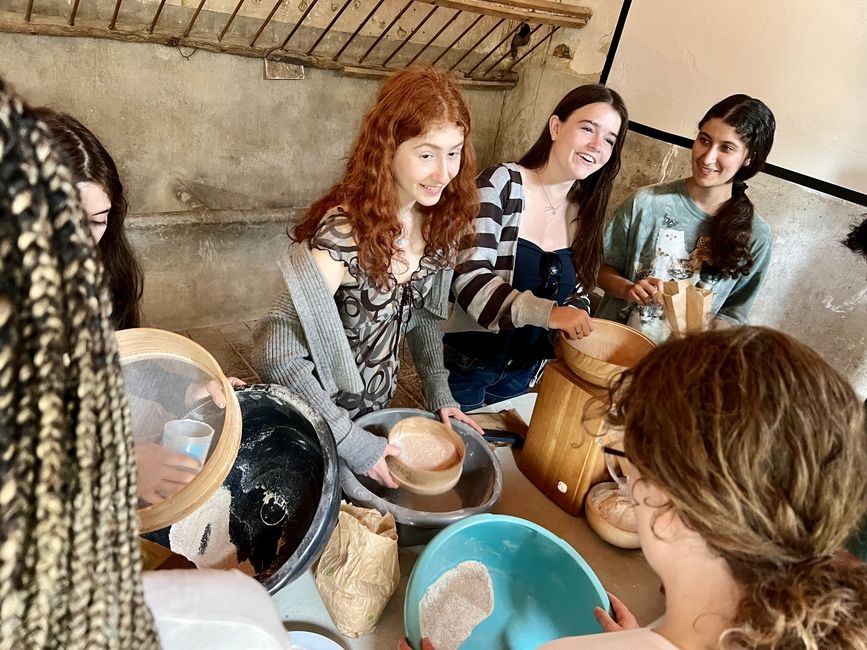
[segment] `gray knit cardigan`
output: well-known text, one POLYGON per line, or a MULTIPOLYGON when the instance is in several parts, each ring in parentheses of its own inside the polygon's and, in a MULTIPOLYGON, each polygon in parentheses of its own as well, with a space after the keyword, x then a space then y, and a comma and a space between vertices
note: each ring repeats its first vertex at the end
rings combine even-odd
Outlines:
MULTIPOLYGON (((386 440, 363 429, 351 421, 347 411, 335 404, 334 397, 341 391, 358 394, 363 390, 363 384, 340 319, 334 297, 330 294, 306 243, 295 243, 290 246, 288 253, 279 263, 286 287, 257 325, 254 335, 254 366, 263 381, 284 385, 298 394, 323 416, 335 438, 339 454, 353 471, 360 474, 370 470, 383 453, 386 440)), ((406 336, 416 368, 423 382, 424 395, 429 411, 458 406, 448 387, 448 371, 444 368, 441 324, 448 316, 448 296, 452 275, 451 269, 439 270, 422 307, 414 309, 407 325, 406 336)))

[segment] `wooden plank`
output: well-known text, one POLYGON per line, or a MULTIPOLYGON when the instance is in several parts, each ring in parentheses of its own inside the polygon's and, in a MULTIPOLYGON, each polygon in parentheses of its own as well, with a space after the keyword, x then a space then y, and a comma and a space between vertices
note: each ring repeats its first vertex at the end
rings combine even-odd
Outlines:
POLYGON ((34 16, 31 22, 25 22, 16 14, 3 11, 0 15, 0 32, 34 34, 54 36, 102 38, 126 42, 136 42, 160 44, 172 47, 183 46, 219 53, 223 53, 256 58, 266 57, 275 61, 298 64, 333 70, 342 71, 343 66, 327 58, 307 56, 302 53, 280 52, 270 47, 253 47, 213 40, 200 36, 182 38, 180 34, 172 34, 159 32, 149 33, 144 25, 133 29, 117 27, 113 30, 90 22, 77 24, 73 26, 58 22, 58 18, 39 16, 34 16))
POLYGON ((218 325, 217 327, 223 336, 252 369, 252 359, 254 344, 251 330, 242 322, 234 322, 218 325))
POLYGON ((592 15, 592 10, 586 7, 570 5, 563 5, 552 2, 546 2, 542 0, 521 0, 517 2, 509 2, 494 0, 418 0, 421 2, 469 12, 513 20, 544 24, 577 29, 584 27, 592 15))
POLYGON ((256 373, 247 363, 223 335, 217 327, 205 327, 205 328, 188 329, 191 339, 206 349, 216 359, 226 377, 248 377, 256 373))
MULTIPOLYGON (((150 34, 146 26, 108 28, 89 22, 80 22, 72 27, 54 17, 34 16, 33 22, 26 22, 17 14, 0 11, 0 32, 55 36, 101 38, 125 42, 139 42, 165 45, 171 47, 183 46, 214 52, 257 58, 266 58, 274 61, 334 70, 351 77, 381 79, 395 72, 378 66, 365 67, 357 66, 345 66, 327 57, 311 56, 291 50, 279 50, 269 47, 256 47, 214 40, 200 35, 183 38, 178 34, 172 34, 156 31, 150 34)), ((485 79, 475 79, 457 78, 457 82, 464 87, 495 90, 514 88, 519 76, 510 70, 485 79)))
MULTIPOLYGON (((517 74, 508 72, 503 74, 501 78, 484 79, 470 79, 459 77, 454 80, 462 86, 473 88, 496 90, 513 88, 517 82, 518 78, 517 74)), ((353 77, 375 79, 380 79, 394 74, 397 70, 391 70, 345 66, 342 74, 353 77)))

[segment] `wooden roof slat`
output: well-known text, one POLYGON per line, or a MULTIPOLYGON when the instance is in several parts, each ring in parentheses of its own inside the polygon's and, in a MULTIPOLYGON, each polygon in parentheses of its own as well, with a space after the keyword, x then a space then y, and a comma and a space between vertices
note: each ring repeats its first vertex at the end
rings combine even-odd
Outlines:
POLYGON ((500 18, 544 24, 570 28, 583 28, 592 15, 592 10, 587 7, 555 3, 545 0, 418 0, 421 2, 438 5, 448 8, 483 14, 500 18))

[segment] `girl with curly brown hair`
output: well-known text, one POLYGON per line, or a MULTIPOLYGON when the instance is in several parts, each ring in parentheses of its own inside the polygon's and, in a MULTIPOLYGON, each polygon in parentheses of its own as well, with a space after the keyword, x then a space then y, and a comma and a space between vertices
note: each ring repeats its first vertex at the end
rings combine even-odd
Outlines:
POLYGON ((616 621, 599 609, 595 613, 605 629, 618 633, 565 639, 550 644, 545 650, 572 648, 677 648, 860 650, 867 648, 867 564, 846 565, 837 554, 867 509, 867 438, 864 434, 864 412, 851 386, 811 349, 783 333, 763 328, 745 327, 707 332, 668 343, 654 350, 634 368, 625 372, 611 390, 609 423, 623 431, 622 445, 607 449, 624 460, 644 555, 665 587, 666 614, 656 629, 640 628, 622 603, 612 597, 616 621))
POLYGON ((749 310, 765 277, 771 256, 772 234, 766 222, 758 215, 746 193, 746 181, 761 170, 773 144, 775 120, 769 108, 758 99, 740 94, 725 98, 713 106, 701 120, 691 153, 692 175, 688 178, 640 188, 615 210, 605 233, 603 263, 597 283, 606 293, 595 316, 629 323, 658 341, 666 339, 670 332, 655 296, 664 281, 686 279, 713 292, 711 311, 716 317, 714 324, 746 324, 749 310))
POLYGON ((460 410, 449 391, 443 360, 441 322, 447 315, 451 271, 459 238, 470 231, 478 206, 469 111, 456 82, 428 67, 401 71, 384 82, 352 148, 343 178, 311 207, 305 219, 293 229, 290 251, 280 264, 287 287, 256 328, 254 364, 263 380, 287 386, 302 395, 324 415, 336 438, 339 454, 354 472, 367 475, 390 487, 397 487, 386 468, 385 457, 400 451, 352 422, 356 417, 387 406, 394 395, 404 334, 423 384, 428 408, 448 423, 449 416, 473 424, 460 410))

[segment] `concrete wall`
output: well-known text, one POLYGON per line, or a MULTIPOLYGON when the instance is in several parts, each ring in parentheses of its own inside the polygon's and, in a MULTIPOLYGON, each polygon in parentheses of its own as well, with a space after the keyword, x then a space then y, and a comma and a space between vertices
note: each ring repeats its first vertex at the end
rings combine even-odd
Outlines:
MULTIPOLYGON (((329 72, 307 69, 307 79, 298 81, 264 81, 261 61, 198 51, 188 59, 171 48, 79 39, 64 39, 0 34, 0 73, 32 102, 62 107, 81 118, 102 138, 121 165, 134 213, 161 213, 190 209, 175 194, 177 178, 214 209, 246 209, 173 215, 159 214, 130 220, 130 235, 143 257, 146 273, 145 319, 152 325, 176 328, 258 317, 280 285, 273 262, 285 245, 285 225, 292 211, 274 209, 307 205, 339 176, 340 162, 376 89, 376 82, 345 78, 329 72)), ((866 209, 762 174, 751 183, 750 195, 776 234, 776 251, 767 283, 752 312, 752 321, 784 329, 815 347, 852 380, 862 395, 867 394, 867 271, 863 262, 836 243, 866 209)), ((562 30, 522 65, 519 85, 511 91, 466 91, 476 122, 475 142, 481 165, 517 158, 537 136, 555 103, 573 86, 598 80, 622 3, 605 0, 574 1, 594 9, 592 21, 582 30, 562 30), (569 47, 571 58, 552 56, 558 44, 569 47)), ((688 174, 688 151, 630 133, 625 144, 623 170, 615 188, 613 205, 640 186, 688 174)))
MULTIPOLYGON (((105 40, 0 34, 0 75, 32 104, 50 106, 73 114, 95 132, 118 163, 130 205, 129 233, 145 268, 144 320, 148 325, 176 329, 258 318, 281 286, 275 261, 286 246, 286 227, 294 208, 307 205, 337 180, 365 110, 372 104, 379 82, 345 77, 328 71, 307 68, 304 80, 264 80, 262 60, 105 40), (179 200, 177 189, 182 185, 187 201, 179 200), (211 209, 188 212, 201 203, 211 209)), ((465 94, 475 120, 473 141, 482 164, 492 161, 504 91, 467 90, 465 94)))
MULTIPOLYGON (((158 46, 92 39, 0 34, 0 74, 31 103, 48 105, 72 113, 94 131, 119 163, 133 213, 166 212, 188 208, 174 196, 175 178, 197 190, 212 208, 270 208, 307 205, 339 177, 344 157, 353 140, 364 111, 371 105, 378 87, 377 81, 345 77, 328 71, 307 68, 304 80, 264 80, 262 60, 158 46)), ((491 160, 504 91, 470 90, 465 93, 476 120, 474 142, 481 160, 491 160)))
MULTIPOLYGON (((829 362, 850 379, 862 397, 867 396, 867 264, 839 244, 849 226, 860 221, 866 208, 761 173, 750 182, 750 196, 760 213, 769 223, 775 235, 775 250, 767 281, 751 312, 751 322, 782 329, 817 349, 829 362)), ((622 2, 587 1, 579 3, 592 7, 595 15, 584 29, 557 34, 544 52, 530 58, 515 89, 509 91, 503 109, 501 132, 496 145, 497 160, 513 160, 519 157, 538 136, 553 108, 564 94, 577 85, 598 82, 622 2), (561 43, 570 46, 571 60, 552 56, 554 48, 561 43)), ((689 175, 689 151, 630 132, 623 153, 623 166, 612 196, 612 209, 637 187, 689 175)))

